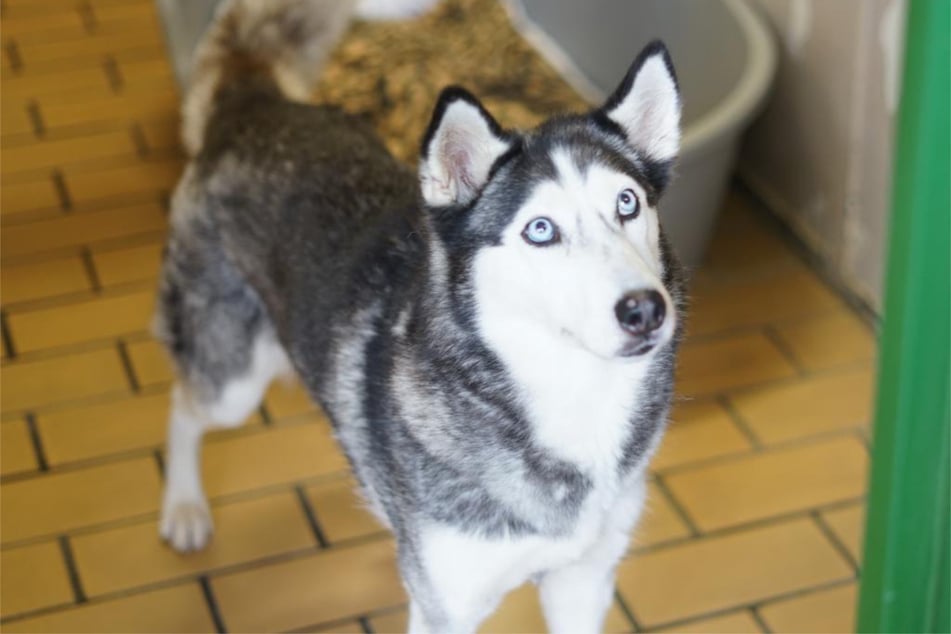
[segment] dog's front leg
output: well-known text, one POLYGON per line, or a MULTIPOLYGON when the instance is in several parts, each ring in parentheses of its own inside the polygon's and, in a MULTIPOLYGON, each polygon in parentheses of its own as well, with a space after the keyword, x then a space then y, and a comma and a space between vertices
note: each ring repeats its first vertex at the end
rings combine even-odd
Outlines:
POLYGON ((613 598, 615 559, 612 563, 602 560, 583 561, 545 574, 541 579, 540 588, 541 599, 549 632, 553 634, 595 634, 602 631, 603 621, 613 598))
POLYGON ((616 504, 611 513, 611 517, 600 538, 581 558, 561 568, 549 571, 542 576, 539 585, 541 600, 549 631, 553 634, 593 634, 602 631, 603 623, 613 598, 615 569, 628 547, 631 532, 639 517, 646 497, 646 483, 641 475, 636 475, 629 484, 626 494, 616 504))
POLYGON ((518 543, 506 538, 485 538, 448 525, 433 523, 414 531, 411 545, 400 548, 400 563, 401 573, 411 597, 409 628, 410 634, 470 634, 475 632, 483 620, 491 614, 507 592, 527 579, 528 571, 523 574, 513 573, 512 567, 520 552, 518 543))

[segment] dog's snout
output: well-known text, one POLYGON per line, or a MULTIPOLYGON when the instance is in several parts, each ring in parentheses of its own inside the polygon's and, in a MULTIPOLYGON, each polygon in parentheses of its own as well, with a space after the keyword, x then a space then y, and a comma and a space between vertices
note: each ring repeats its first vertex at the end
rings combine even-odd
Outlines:
POLYGON ((631 335, 643 336, 647 335, 658 329, 663 324, 666 314, 666 306, 665 301, 661 293, 655 290, 642 290, 625 294, 615 305, 615 313, 620 326, 631 335))

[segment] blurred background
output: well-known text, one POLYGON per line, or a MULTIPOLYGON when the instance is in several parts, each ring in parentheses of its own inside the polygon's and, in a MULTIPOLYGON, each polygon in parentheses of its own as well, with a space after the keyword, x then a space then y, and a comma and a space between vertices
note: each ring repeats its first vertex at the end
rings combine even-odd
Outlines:
MULTIPOLYGON (((413 162, 437 92, 449 82, 465 85, 508 127, 527 127, 558 111, 587 109, 613 90, 635 54, 648 40, 661 36, 671 49, 685 96, 684 146, 675 181, 662 203, 662 221, 691 272, 692 309, 678 373, 678 398, 668 436, 652 466, 648 509, 620 571, 608 631, 777 632, 941 631, 947 628, 948 442, 948 37, 946 0, 443 0, 430 13, 402 22, 355 22, 322 75, 314 101, 338 103, 372 121, 396 156, 413 162), (862 549, 868 510, 869 547, 862 549)), ((171 192, 184 164, 177 131, 179 91, 193 46, 215 5, 202 0, 2 0, 0 250, 0 390, 0 626, 5 631, 274 631, 403 632, 406 598, 395 573, 391 538, 361 507, 325 418, 297 386, 274 386, 258 413, 239 430, 212 434, 204 449, 205 481, 218 531, 206 552, 182 557, 163 546, 156 532, 171 367, 148 332, 171 192)), ((541 632, 545 626, 532 587, 513 592, 483 632, 541 632)))

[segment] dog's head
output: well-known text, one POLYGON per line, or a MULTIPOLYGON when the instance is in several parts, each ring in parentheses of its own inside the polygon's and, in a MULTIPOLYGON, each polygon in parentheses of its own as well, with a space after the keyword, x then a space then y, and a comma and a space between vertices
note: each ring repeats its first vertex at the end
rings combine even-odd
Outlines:
POLYGON ((432 216, 449 276, 465 297, 483 334, 496 341, 516 336, 540 345, 557 340, 605 358, 642 358, 673 339, 678 319, 670 268, 677 266, 662 234, 657 211, 658 199, 666 186, 680 145, 681 98, 669 55, 661 42, 648 45, 635 60, 618 88, 603 106, 587 114, 554 118, 523 134, 504 130, 472 95, 456 87, 443 91, 423 143, 420 174, 422 196, 432 216))

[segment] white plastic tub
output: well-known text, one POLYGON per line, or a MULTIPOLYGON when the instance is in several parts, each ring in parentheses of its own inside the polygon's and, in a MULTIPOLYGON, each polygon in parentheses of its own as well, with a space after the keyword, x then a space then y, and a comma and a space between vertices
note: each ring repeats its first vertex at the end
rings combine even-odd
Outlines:
POLYGON ((773 38, 764 21, 742 0, 507 0, 511 16, 522 33, 579 92, 593 103, 599 103, 613 90, 642 46, 652 39, 662 38, 670 49, 677 71, 685 102, 683 148, 675 179, 661 204, 663 223, 681 259, 689 266, 699 265, 705 253, 732 169, 741 134, 764 103, 778 62, 773 38))
MULTIPOLYGON (((732 168, 740 136, 763 102, 775 71, 776 53, 772 36, 762 20, 743 0, 504 0, 520 33, 585 97, 598 104, 617 86, 637 52, 650 40, 660 37, 668 45, 676 65, 685 103, 683 149, 675 180, 662 201, 663 222, 680 257, 689 266, 699 265, 705 253, 732 168)), ((157 0, 166 28, 170 52, 179 79, 184 78, 194 44, 212 16, 216 0, 157 0)))

